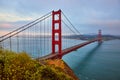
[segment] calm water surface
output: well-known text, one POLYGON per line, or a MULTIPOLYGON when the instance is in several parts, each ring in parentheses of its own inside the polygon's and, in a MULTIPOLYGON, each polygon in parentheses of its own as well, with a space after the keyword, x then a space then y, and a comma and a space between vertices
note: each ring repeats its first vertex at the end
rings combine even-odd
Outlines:
MULTIPOLYGON (((120 80, 120 40, 112 40, 110 41, 105 41, 101 44, 98 44, 98 42, 93 43, 83 47, 64 56, 63 55, 63 60, 69 65, 77 76, 82 80, 120 80)), ((19 39, 19 46, 17 46, 17 39, 12 39, 12 49, 13 51, 17 51, 22 52, 20 51, 25 51, 31 55, 31 56, 35 58, 36 57, 47 55, 44 53, 48 53, 47 54, 51 52, 51 40, 50 38, 50 42, 48 42, 44 40, 39 38, 33 39, 31 38, 28 42, 28 39, 19 39), (46 46, 42 46, 45 44, 43 43, 47 44, 47 46, 49 47, 47 50, 46 46), (24 46, 22 45, 25 44, 24 46)), ((64 43, 66 43, 66 39, 63 39, 63 43, 63 48, 66 48, 66 46, 72 46, 76 44, 84 42, 84 41, 79 40, 75 40, 71 39, 72 40, 67 40, 67 44, 65 44, 64 43)), ((9 49, 9 41, 7 41, 3 43, 6 49, 9 49)))
POLYGON ((64 56, 63 59, 72 69, 76 75, 81 79, 79 80, 120 80, 120 40, 112 40, 110 41, 105 41, 100 45, 96 42, 88 45, 77 50, 78 51, 71 52, 71 53, 64 56))

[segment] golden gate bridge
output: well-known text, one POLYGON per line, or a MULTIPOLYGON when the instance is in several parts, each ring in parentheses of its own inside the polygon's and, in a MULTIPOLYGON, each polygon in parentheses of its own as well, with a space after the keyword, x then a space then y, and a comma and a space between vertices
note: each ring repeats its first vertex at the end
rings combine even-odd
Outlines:
POLYGON ((12 51, 19 52, 24 51, 28 53, 34 58, 39 60, 50 59, 59 58, 61 59, 65 54, 69 54, 69 53, 78 49, 91 43, 98 41, 98 44, 102 42, 102 39, 101 30, 98 31, 98 36, 95 38, 91 40, 85 41, 82 43, 80 43, 81 36, 84 36, 80 34, 79 30, 76 29, 76 28, 70 21, 66 16, 61 10, 57 10, 59 11, 54 11, 50 12, 43 16, 21 27, 0 37, 0 47, 3 49, 7 49, 12 51), (78 36, 76 40, 76 38, 71 38, 71 36, 76 36, 76 35, 78 36), (68 41, 71 40, 72 40, 72 42, 68 41))

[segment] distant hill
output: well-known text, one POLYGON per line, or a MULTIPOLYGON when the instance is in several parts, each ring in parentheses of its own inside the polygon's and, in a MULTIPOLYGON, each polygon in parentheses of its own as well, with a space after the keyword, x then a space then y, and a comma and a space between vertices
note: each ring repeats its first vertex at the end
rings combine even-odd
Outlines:
MULTIPOLYGON (((96 34, 86 34, 83 36, 79 35, 75 35, 63 36, 64 38, 77 39, 86 40, 90 40, 96 38, 97 38, 98 35, 96 34)), ((107 40, 120 39, 120 36, 110 35, 102 35, 103 40, 107 40)))

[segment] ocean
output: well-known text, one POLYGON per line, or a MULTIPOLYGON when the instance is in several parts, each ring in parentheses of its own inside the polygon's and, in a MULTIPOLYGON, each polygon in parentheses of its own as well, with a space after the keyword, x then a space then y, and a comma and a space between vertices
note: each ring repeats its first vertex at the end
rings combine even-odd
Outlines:
POLYGON ((64 56, 63 59, 70 67, 73 70, 77 77, 81 80, 120 80, 120 40, 111 40, 109 41, 105 41, 101 44, 98 44, 98 42, 93 43, 83 47, 64 56))
MULTIPOLYGON (((74 72, 79 79, 82 80, 120 80, 120 40, 111 40, 107 41, 104 41, 100 44, 97 42, 92 43, 81 48, 63 56, 62 58, 69 66, 74 72)), ((25 39, 19 38, 19 40, 18 40, 15 38, 14 37, 11 41, 12 46, 10 46, 10 42, 9 40, 3 43, 2 45, 4 45, 4 48, 9 49, 11 48, 12 52, 13 51, 19 52, 24 51, 26 52, 34 58, 38 57, 39 56, 43 56, 49 54, 51 51, 51 39, 49 39, 49 41, 38 38, 33 38, 25 39), (20 44, 19 45, 19 46, 16 45, 20 44)), ((84 42, 85 41, 80 40, 68 39, 63 39, 63 44, 62 42, 63 48, 63 49, 67 47, 72 46, 76 44, 84 42)))

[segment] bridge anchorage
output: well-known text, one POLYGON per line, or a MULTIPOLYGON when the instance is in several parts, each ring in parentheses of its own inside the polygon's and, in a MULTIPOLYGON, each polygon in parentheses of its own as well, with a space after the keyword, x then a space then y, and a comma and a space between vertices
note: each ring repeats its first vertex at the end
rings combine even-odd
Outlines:
POLYGON ((98 41, 98 43, 101 43, 102 41, 102 34, 100 29, 96 38, 82 43, 79 42, 80 38, 78 38, 82 35, 80 33, 70 21, 61 10, 57 10, 59 11, 53 11, 31 22, 9 33, 2 36, 1 35, 0 42, 0 47, 14 51, 18 52, 23 51, 27 52, 28 53, 34 58, 39 60, 50 59, 58 58, 61 59, 64 55, 69 53, 70 52, 74 51, 84 46, 94 42, 98 41), (78 37, 75 37, 76 36, 78 37))

